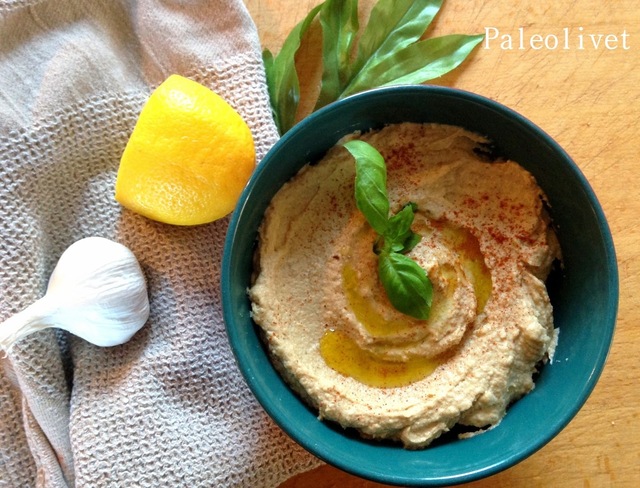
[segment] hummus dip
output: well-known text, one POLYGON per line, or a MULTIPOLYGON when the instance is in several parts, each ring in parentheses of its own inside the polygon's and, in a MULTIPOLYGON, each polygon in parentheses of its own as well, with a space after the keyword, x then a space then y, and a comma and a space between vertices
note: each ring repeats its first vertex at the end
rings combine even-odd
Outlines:
POLYGON ((487 160, 488 140, 460 128, 446 125, 402 123, 388 126, 378 131, 348 136, 368 141, 384 156, 387 166, 387 185, 392 214, 410 201, 418 205, 412 230, 423 237, 408 255, 424 268, 434 287, 433 301, 429 320, 416 320, 395 310, 389 301, 377 275, 377 257, 372 250, 376 235, 354 203, 355 162, 346 149, 337 144, 319 163, 306 166, 274 196, 260 229, 254 282, 249 292, 254 320, 261 328, 276 367, 291 386, 325 418, 356 429, 367 438, 400 440, 407 448, 423 448, 456 425, 466 426, 464 436, 499 424, 509 404, 533 389, 537 367, 551 356, 555 338, 551 307, 544 281, 561 253, 544 207, 544 195, 531 175, 515 162, 487 160))

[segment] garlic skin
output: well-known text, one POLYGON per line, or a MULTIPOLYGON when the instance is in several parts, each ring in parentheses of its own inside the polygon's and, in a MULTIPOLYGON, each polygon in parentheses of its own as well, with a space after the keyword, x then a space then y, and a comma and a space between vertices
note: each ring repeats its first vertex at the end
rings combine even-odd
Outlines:
POLYGON ((98 346, 107 347, 126 343, 146 322, 149 315, 149 303, 145 278, 134 254, 123 245, 102 237, 87 237, 72 244, 61 256, 50 278, 46 294, 29 307, 0 324, 0 347, 6 351, 19 339, 35 331, 50 327, 61 328, 98 346))

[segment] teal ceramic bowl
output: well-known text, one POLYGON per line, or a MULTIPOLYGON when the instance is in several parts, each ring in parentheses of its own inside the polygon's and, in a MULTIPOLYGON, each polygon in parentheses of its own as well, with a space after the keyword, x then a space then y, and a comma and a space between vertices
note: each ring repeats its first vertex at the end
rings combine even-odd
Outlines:
POLYGON ((231 219, 225 244, 222 268, 222 290, 223 308, 229 340, 239 367, 252 391, 265 410, 286 433, 315 456, 347 472, 378 482, 406 486, 452 485, 486 477, 510 467, 534 453, 558 434, 574 417, 590 395, 603 369, 613 337, 618 303, 618 274, 613 242, 604 214, 591 187, 577 166, 559 145, 540 129, 519 114, 495 102, 474 94, 444 87, 406 86, 374 90, 356 95, 330 105, 306 118, 285 135, 263 159, 248 184, 231 219), (494 429, 469 439, 450 438, 437 441, 426 450, 410 451, 392 444, 366 441, 334 424, 318 420, 315 412, 294 394, 272 366, 251 315, 246 290, 249 285, 258 229, 265 210, 276 191, 306 163, 316 161, 345 134, 403 121, 454 124, 487 136, 494 142, 496 153, 519 162, 535 176, 547 195, 563 252, 564 268, 550 279, 548 285, 554 310, 555 323, 560 331, 554 362, 545 366, 536 380, 536 389, 511 406, 502 422, 494 429))

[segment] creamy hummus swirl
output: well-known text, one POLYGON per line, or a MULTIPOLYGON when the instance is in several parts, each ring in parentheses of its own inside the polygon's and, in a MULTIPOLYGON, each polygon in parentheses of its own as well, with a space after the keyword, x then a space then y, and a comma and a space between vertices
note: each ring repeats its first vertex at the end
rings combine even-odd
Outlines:
POLYGON ((276 365, 293 388, 319 410, 319 416, 359 430, 367 437, 399 439, 409 448, 422 448, 457 423, 482 428, 499 423, 509 403, 531 390, 537 365, 548 355, 554 339, 552 309, 543 283, 560 251, 544 208, 544 196, 531 175, 515 162, 488 162, 480 156, 485 139, 460 128, 441 125, 404 123, 359 136, 381 151, 387 164, 389 197, 393 213, 410 201, 418 204, 413 230, 423 237, 409 255, 427 271, 435 290, 430 319, 417 320, 396 311, 389 302, 377 276, 377 256, 371 251, 376 236, 354 204, 355 165, 347 150, 337 145, 320 163, 306 166, 276 194, 260 229, 255 282, 250 290, 254 320, 260 325, 276 365))

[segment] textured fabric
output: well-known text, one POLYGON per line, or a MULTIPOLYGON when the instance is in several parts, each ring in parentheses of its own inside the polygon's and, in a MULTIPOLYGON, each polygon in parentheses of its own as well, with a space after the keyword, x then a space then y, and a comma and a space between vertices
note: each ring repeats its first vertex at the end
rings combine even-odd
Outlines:
POLYGON ((277 133, 271 118, 255 26, 240 0, 41 1, 0 1, 0 321, 8 318, 44 294, 49 276, 63 250, 80 237, 101 236, 123 243, 135 253, 147 278, 151 309, 149 321, 126 345, 102 349, 55 329, 43 330, 18 342, 0 364, 0 487, 28 486, 131 487, 273 487, 289 477, 320 463, 275 427, 254 399, 236 367, 224 330, 219 287, 221 253, 228 220, 184 229, 154 222, 121 208, 112 197, 118 162, 139 113, 151 90, 172 73, 182 74, 214 89, 239 111, 253 131, 259 160, 276 140, 277 133))

